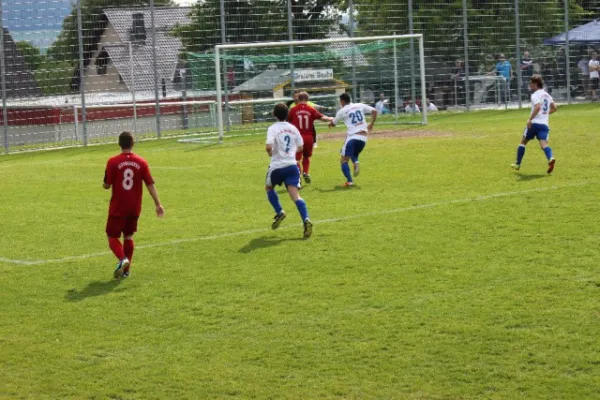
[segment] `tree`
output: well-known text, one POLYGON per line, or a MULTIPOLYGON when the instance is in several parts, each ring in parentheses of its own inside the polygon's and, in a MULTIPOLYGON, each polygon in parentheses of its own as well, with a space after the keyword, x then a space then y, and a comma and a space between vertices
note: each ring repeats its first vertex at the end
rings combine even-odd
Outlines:
MULTIPOLYGON (((226 41, 230 43, 271 41, 288 40, 288 15, 287 0, 243 0, 235 1, 227 0, 225 4, 226 26, 226 41)), ((192 20, 191 24, 178 27, 176 31, 181 38, 187 51, 202 52, 213 50, 214 46, 221 43, 220 0, 206 0, 195 5, 190 16, 192 20)), ((292 4, 293 28, 293 35, 295 40, 299 40, 324 37, 332 29, 335 16, 333 9, 342 0, 295 0, 292 4)))
POLYGON ((16 42, 17 49, 24 58, 25 63, 30 71, 33 72, 39 68, 45 61, 46 57, 42 55, 40 49, 25 41, 16 42))

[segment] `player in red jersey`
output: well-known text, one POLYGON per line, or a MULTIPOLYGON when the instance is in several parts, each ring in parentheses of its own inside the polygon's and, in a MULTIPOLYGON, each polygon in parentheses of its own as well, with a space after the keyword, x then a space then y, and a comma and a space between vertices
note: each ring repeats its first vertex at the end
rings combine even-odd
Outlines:
POLYGON ((133 234, 137 231, 137 223, 141 211, 143 187, 144 182, 155 203, 157 216, 161 218, 164 214, 164 209, 161 205, 147 161, 132 152, 134 141, 133 133, 124 132, 119 135, 118 143, 122 150, 120 154, 109 159, 106 167, 103 186, 105 190, 112 188, 112 193, 106 230, 109 246, 119 261, 113 275, 115 279, 128 276, 134 250, 133 234), (119 241, 122 234, 124 238, 124 245, 119 241))
POLYGON ((325 116, 314 108, 308 105, 309 96, 306 92, 302 92, 297 95, 298 100, 298 104, 290 110, 287 120, 299 130, 304 141, 304 147, 302 152, 295 155, 298 162, 298 167, 301 171, 306 184, 310 184, 311 178, 309 174, 310 162, 310 157, 312 156, 314 141, 314 120, 320 120, 326 122, 331 122, 333 118, 325 116), (300 161, 302 161, 302 169, 300 166, 300 161))

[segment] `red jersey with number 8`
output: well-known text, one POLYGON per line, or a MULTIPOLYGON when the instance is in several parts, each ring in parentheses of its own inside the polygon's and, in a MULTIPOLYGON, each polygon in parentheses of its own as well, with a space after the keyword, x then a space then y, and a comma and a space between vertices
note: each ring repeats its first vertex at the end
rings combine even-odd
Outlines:
POLYGON ((139 217, 141 212, 143 188, 143 183, 149 185, 154 183, 148 164, 144 159, 132 153, 122 153, 114 157, 110 158, 107 164, 105 172, 104 183, 112 185, 112 196, 110 201, 109 216, 118 217, 139 217))

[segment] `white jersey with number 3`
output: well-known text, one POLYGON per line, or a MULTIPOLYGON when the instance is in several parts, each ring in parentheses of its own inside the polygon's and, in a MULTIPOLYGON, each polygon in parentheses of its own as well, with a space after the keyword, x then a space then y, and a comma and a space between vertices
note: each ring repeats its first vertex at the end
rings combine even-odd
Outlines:
POLYGON ((356 139, 366 141, 366 136, 357 134, 361 132, 368 132, 368 125, 366 121, 366 115, 376 110, 368 105, 366 105, 359 103, 345 105, 341 110, 339 110, 333 122, 337 125, 343 120, 348 130, 347 132, 348 138, 356 139))
POLYGON ((553 99, 544 89, 540 89, 531 95, 532 112, 536 105, 541 104, 540 111, 532 121, 532 123, 536 124, 549 125, 549 121, 550 105, 554 103, 553 99))
POLYGON ((288 122, 277 122, 268 128, 266 145, 271 145, 273 149, 271 158, 270 169, 278 169, 296 165, 296 155, 298 147, 303 145, 303 140, 298 129, 288 122))

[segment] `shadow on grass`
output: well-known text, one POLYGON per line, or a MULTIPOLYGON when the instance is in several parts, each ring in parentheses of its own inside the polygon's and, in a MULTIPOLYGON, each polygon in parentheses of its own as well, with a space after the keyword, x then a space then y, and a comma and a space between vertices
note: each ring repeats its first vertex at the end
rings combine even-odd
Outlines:
POLYGON ((351 187, 347 187, 342 185, 337 185, 330 189, 315 188, 313 189, 321 193, 329 193, 342 191, 346 191, 361 190, 360 186, 355 185, 351 187))
POLYGON ((550 176, 547 174, 535 174, 527 175, 518 173, 517 176, 519 181, 530 181, 538 179, 540 179, 550 176))
MULTIPOLYGON (((65 296, 65 300, 74 302, 81 301, 87 298, 105 295, 116 290, 119 286, 123 280, 121 279, 115 279, 107 281, 98 281, 90 282, 86 287, 79 291, 72 289, 68 290, 65 296)), ((118 291, 126 290, 124 288, 118 291)))
POLYGON ((241 253, 248 254, 255 250, 273 247, 278 245, 284 242, 301 241, 306 240, 300 237, 296 238, 282 238, 264 237, 253 239, 247 244, 238 251, 241 253))

